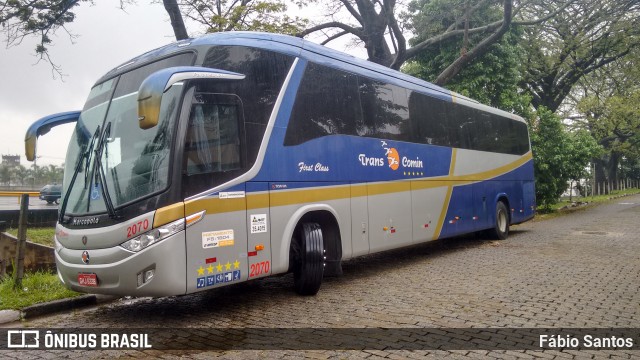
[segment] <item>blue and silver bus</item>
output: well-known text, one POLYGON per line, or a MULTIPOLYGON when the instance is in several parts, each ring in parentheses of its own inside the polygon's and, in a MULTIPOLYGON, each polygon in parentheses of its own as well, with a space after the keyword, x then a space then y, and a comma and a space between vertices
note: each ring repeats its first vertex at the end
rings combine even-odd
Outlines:
POLYGON ((191 293, 292 271, 296 292, 310 296, 319 290, 323 276, 340 275, 342 262, 358 256, 483 230, 499 240, 507 237, 510 225, 530 220, 536 211, 532 155, 526 123, 518 116, 486 106, 411 76, 291 36, 233 31, 181 41, 144 54, 113 69, 95 83, 82 110, 50 115, 35 122, 25 135, 27 158, 35 158, 36 138, 60 123, 77 122, 68 148, 54 249, 60 280, 71 289, 82 292, 142 296, 164 296, 191 293))

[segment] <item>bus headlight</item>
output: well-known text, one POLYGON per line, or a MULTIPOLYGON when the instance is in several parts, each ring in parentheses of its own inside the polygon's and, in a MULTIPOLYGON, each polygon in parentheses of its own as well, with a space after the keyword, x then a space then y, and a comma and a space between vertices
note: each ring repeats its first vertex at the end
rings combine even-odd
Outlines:
POLYGON ((121 244, 120 246, 127 250, 134 252, 138 252, 149 246, 181 231, 185 229, 185 224, 184 219, 180 219, 180 220, 167 224, 151 230, 145 233, 135 237, 121 244))

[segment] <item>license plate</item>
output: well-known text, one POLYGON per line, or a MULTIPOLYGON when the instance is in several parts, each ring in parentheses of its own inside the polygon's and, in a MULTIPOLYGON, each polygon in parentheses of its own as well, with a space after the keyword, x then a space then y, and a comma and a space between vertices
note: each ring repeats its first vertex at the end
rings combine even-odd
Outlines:
POLYGON ((84 286, 97 287, 98 285, 97 278, 96 274, 92 273, 82 273, 78 274, 78 282, 80 286, 84 286))

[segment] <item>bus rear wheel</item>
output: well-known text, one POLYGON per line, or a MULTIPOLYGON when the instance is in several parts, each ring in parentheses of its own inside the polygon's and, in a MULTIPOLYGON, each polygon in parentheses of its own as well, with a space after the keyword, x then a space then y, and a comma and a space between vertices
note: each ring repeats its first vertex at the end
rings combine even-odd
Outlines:
POLYGON ((496 206, 496 212, 494 228, 490 229, 490 233, 491 237, 496 238, 500 240, 504 240, 508 237, 509 231, 509 213, 507 207, 503 201, 499 201, 496 206))
POLYGON ((320 225, 316 223, 304 223, 299 228, 293 240, 294 252, 293 260, 294 286, 296 292, 301 295, 315 295, 320 289, 324 271, 324 248, 322 230, 320 225))

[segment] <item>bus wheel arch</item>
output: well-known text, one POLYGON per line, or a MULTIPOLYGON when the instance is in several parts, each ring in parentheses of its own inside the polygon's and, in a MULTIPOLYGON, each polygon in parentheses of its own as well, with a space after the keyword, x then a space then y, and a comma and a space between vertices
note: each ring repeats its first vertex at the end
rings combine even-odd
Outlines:
POLYGON ((323 275, 329 276, 342 274, 341 262, 342 258, 342 246, 339 226, 337 220, 334 209, 326 205, 308 205, 297 210, 291 218, 284 235, 283 245, 281 249, 281 259, 288 259, 288 271, 295 271, 300 264, 296 262, 296 256, 299 256, 301 248, 299 243, 306 234, 316 236, 315 230, 316 226, 319 230, 323 245, 323 254, 324 260, 323 275))

